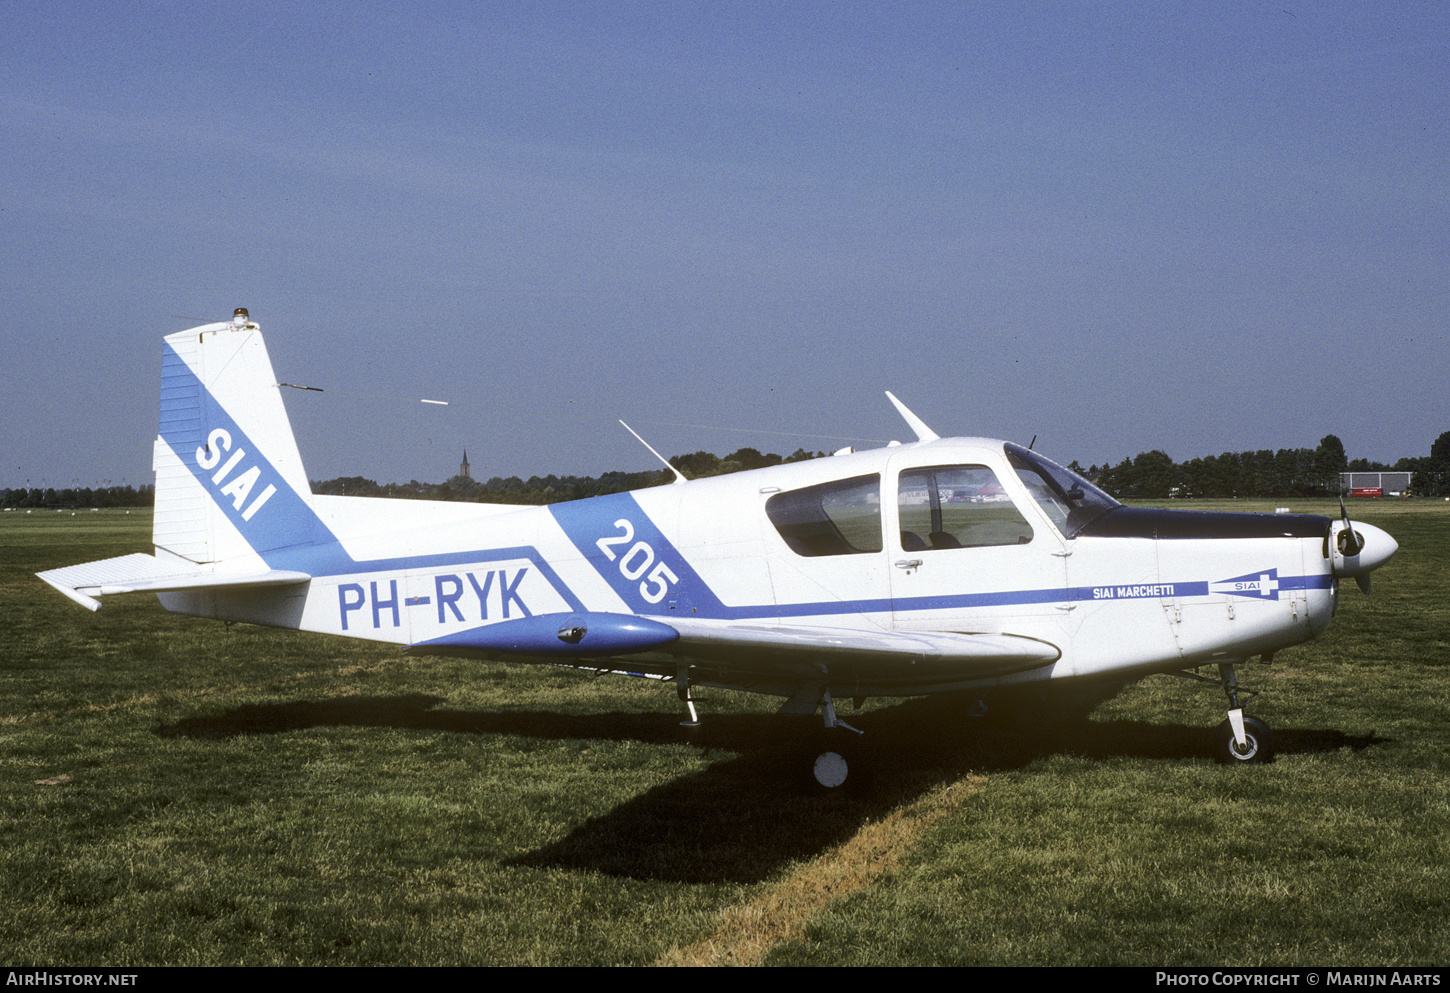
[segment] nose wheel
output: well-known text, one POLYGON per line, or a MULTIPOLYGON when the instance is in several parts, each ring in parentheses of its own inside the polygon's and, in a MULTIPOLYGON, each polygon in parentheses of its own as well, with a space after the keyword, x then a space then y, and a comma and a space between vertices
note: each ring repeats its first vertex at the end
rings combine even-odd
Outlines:
POLYGON ((1264 763, 1272 761, 1275 751, 1274 732, 1262 721, 1253 717, 1241 716, 1242 728, 1242 743, 1234 727, 1234 720, 1226 720, 1214 731, 1214 755, 1219 762, 1230 765, 1264 763))

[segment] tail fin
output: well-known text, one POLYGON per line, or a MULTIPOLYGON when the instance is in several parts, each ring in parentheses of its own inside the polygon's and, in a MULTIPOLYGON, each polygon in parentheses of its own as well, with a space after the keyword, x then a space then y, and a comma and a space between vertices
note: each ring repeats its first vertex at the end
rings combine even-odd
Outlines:
POLYGON ((259 327, 241 314, 237 320, 198 327, 166 337, 163 349, 159 427, 152 460, 156 476, 156 502, 153 540, 158 550, 199 564, 260 557, 279 549, 325 542, 332 539, 312 508, 312 495, 259 327))

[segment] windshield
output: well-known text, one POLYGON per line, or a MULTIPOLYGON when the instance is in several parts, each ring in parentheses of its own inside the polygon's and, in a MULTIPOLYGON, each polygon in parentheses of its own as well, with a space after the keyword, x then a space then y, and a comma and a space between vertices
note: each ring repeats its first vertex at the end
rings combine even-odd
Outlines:
POLYGON ((1065 537, 1072 538, 1094 520, 1121 504, 1078 474, 1018 445, 1007 443, 1005 449, 1010 463, 1034 499, 1065 537))

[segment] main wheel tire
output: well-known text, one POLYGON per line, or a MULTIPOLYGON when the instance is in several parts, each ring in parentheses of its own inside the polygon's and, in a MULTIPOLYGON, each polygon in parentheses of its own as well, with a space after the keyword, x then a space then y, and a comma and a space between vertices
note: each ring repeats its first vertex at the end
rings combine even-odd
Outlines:
POLYGON ((839 734, 827 734, 804 753, 804 778, 808 791, 818 795, 857 795, 869 785, 870 777, 869 763, 859 745, 839 734))
POLYGON ((1233 765, 1270 763, 1275 757, 1275 740, 1272 730, 1262 721, 1254 717, 1244 716, 1245 747, 1240 748, 1235 739, 1231 721, 1225 720, 1215 731, 1214 749, 1217 762, 1233 765))
POLYGON ((812 780, 819 789, 826 791, 833 791, 844 787, 850 779, 850 760, 841 751, 827 750, 817 754, 813 761, 811 770, 812 780))

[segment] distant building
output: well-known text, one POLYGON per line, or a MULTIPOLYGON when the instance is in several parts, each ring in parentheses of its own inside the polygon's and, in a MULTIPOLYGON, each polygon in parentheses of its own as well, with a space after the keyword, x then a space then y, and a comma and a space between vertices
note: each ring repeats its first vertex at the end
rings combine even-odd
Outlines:
POLYGON ((464 448, 463 457, 458 474, 466 478, 471 478, 470 464, 467 457, 466 450, 464 448))
POLYGON ((1341 472, 1341 491, 1348 491, 1351 496, 1370 497, 1401 495, 1408 492, 1413 473, 1404 471, 1367 471, 1363 472, 1341 472))

